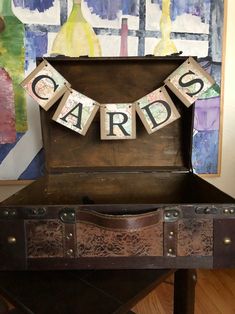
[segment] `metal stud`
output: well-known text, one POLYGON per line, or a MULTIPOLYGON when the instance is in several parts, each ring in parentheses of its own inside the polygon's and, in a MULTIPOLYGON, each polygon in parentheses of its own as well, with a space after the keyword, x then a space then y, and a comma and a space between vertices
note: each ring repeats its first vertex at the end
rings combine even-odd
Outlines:
POLYGON ((6 210, 2 213, 6 216, 10 215, 9 214, 8 210, 6 210))
POLYGON ((225 237, 223 241, 224 244, 226 245, 230 245, 232 242, 231 238, 227 237, 225 237))
POLYGON ((74 251, 72 250, 74 249, 69 249, 67 252, 68 255, 72 255, 74 251))
POLYGON ((178 217, 179 213, 178 212, 174 212, 174 215, 173 213, 174 217, 178 217))
POLYGON ((15 244, 16 242, 16 238, 13 236, 9 236, 8 239, 7 239, 9 244, 15 244))
POLYGON ((173 249, 169 248, 168 251, 169 254, 172 254, 173 253, 173 249))
POLYGON ((204 212, 206 213, 204 214, 210 214, 211 211, 210 208, 205 208, 204 212))
POLYGON ((71 233, 69 233, 66 238, 69 240, 73 237, 73 234, 71 233))
POLYGON ((228 209, 224 209, 224 213, 227 214, 229 213, 229 210, 228 209))
POLYGON ((174 232, 172 230, 169 234, 170 237, 173 237, 174 236, 174 232))
POLYGON ((166 215, 166 217, 171 217, 171 213, 169 212, 167 212, 166 215))
POLYGON ((234 212, 234 209, 230 209, 229 213, 230 211, 230 214, 234 214, 235 210, 234 212))

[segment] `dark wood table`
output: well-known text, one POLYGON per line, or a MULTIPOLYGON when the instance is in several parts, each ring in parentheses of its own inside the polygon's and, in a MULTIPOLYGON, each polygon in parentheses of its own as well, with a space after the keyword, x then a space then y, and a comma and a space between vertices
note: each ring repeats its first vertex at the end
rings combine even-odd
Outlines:
POLYGON ((9 302, 15 306, 14 313, 52 314, 88 314, 133 313, 130 309, 170 275, 175 272, 174 297, 174 314, 194 314, 194 295, 196 279, 195 271, 191 270, 162 270, 110 270, 88 271, 65 271, 31 272, 0 272, 0 292, 9 302))

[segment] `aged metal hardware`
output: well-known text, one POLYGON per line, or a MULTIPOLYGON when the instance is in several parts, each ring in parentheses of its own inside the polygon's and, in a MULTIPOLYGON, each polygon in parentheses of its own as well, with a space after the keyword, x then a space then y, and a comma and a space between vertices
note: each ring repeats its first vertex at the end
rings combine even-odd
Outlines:
POLYGON ((4 210, 0 212, 0 217, 9 218, 14 218, 17 214, 17 213, 16 209, 12 208, 8 208, 4 209, 4 210))
POLYGON ((69 249, 67 252, 67 255, 71 256, 74 252, 74 250, 73 249, 69 249))
POLYGON ((231 238, 227 237, 225 237, 223 241, 224 244, 226 245, 230 245, 232 242, 231 238))
POLYGON ((75 210, 71 208, 66 208, 62 210, 61 210, 59 214, 59 217, 62 222, 67 223, 75 223, 76 219, 75 210))
POLYGON ((214 207, 215 206, 210 207, 206 206, 200 206, 195 209, 196 214, 218 214, 219 212, 218 208, 214 207))
POLYGON ((8 239, 7 239, 9 244, 15 244, 16 242, 16 238, 13 236, 9 236, 8 239))
POLYGON ((223 213, 224 214, 228 215, 233 214, 235 214, 235 208, 231 208, 227 207, 229 208, 224 208, 223 213))
POLYGON ((170 247, 167 251, 167 256, 170 257, 175 257, 175 253, 173 249, 171 248, 170 247))
POLYGON ((26 208, 26 213, 27 217, 42 217, 46 215, 47 211, 47 209, 43 207, 38 207, 40 208, 26 208))
POLYGON ((70 233, 65 237, 69 240, 74 236, 72 235, 74 234, 70 233))
POLYGON ((182 215, 181 216, 181 211, 177 208, 173 208, 171 209, 166 209, 164 213, 164 219, 166 222, 170 222, 178 220, 182 215))

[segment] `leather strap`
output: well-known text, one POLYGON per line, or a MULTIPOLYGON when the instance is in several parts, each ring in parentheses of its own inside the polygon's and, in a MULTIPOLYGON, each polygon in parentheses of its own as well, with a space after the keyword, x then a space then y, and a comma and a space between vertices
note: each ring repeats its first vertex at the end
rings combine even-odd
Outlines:
POLYGON ((68 258, 72 258, 76 257, 76 225, 74 224, 64 224, 64 256, 68 258))
POLYGON ((106 228, 119 229, 138 229, 155 225, 162 219, 162 210, 157 210, 149 213, 134 215, 111 215, 103 214, 92 211, 88 211, 78 210, 76 217, 77 221, 82 222, 94 224, 98 226, 106 228))
POLYGON ((177 256, 177 239, 178 235, 177 234, 178 230, 177 226, 177 222, 164 222, 164 256, 168 256, 171 257, 177 256))

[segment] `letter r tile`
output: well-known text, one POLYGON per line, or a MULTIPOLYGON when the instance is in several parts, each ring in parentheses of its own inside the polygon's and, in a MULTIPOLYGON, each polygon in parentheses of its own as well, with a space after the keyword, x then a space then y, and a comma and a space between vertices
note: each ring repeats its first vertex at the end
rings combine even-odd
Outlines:
POLYGON ((100 121, 101 133, 101 139, 106 140, 115 140, 132 139, 136 139, 136 124, 135 109, 135 105, 130 103, 115 103, 111 104, 103 104, 101 107, 100 121))

